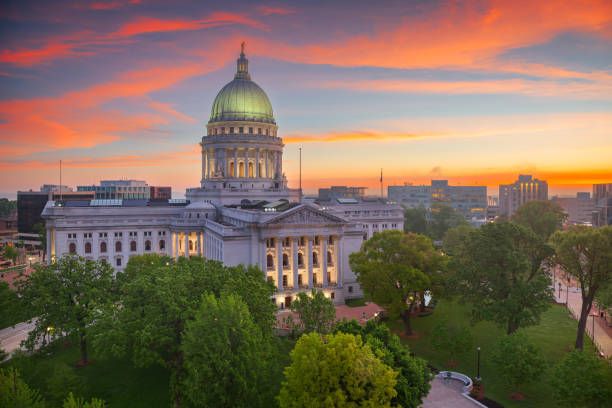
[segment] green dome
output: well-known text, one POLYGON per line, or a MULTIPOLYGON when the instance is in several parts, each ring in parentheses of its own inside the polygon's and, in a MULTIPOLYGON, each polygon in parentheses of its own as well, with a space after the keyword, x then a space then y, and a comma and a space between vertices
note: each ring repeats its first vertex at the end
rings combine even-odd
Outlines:
POLYGON ((248 70, 248 61, 245 57, 243 49, 237 62, 238 68, 234 79, 223 87, 217 95, 213 103, 209 123, 224 121, 251 121, 275 124, 272 106, 268 97, 261 87, 251 80, 248 70))

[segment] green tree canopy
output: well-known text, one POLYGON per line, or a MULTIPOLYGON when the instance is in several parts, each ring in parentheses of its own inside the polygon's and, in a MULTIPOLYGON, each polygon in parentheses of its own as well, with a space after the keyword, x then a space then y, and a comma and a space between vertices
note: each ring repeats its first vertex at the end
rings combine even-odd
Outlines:
POLYGON ((501 222, 487 224, 469 234, 468 238, 460 253, 452 258, 451 267, 455 274, 454 283, 462 298, 472 304, 472 316, 474 321, 489 320, 506 327, 508 335, 514 332, 520 327, 538 324, 541 313, 547 309, 552 301, 552 292, 549 279, 542 269, 542 262, 552 250, 530 230, 514 223, 501 222))
POLYGON ((224 267, 220 262, 204 260, 198 257, 182 258, 175 262, 166 257, 155 255, 131 257, 125 272, 118 274, 118 289, 121 301, 101 312, 96 327, 95 346, 100 352, 118 355, 129 355, 137 366, 160 364, 168 368, 171 374, 170 388, 175 405, 180 405, 182 398, 181 382, 184 376, 184 355, 181 345, 187 321, 193 319, 201 301, 202 293, 210 293, 218 297, 223 293, 230 293, 240 296, 246 304, 253 319, 263 332, 271 333, 274 320, 274 305, 269 300, 273 293, 273 287, 263 279, 264 274, 256 268, 234 267, 224 267))
POLYGON ((95 398, 93 398, 89 401, 85 401, 83 398, 75 397, 71 391, 63 402, 63 408, 104 408, 105 404, 103 400, 95 398))
POLYGON ((518 224, 529 228, 544 241, 547 241, 551 235, 562 227, 563 223, 566 219, 567 215, 561 207, 556 203, 552 201, 530 201, 520 206, 511 219, 518 224))
POLYGON ((416 301, 416 294, 430 288, 433 282, 437 280, 444 263, 443 256, 434 248, 430 239, 422 235, 389 230, 376 234, 363 244, 360 251, 350 254, 349 260, 352 269, 356 274, 360 285, 373 301, 387 309, 391 316, 403 318, 406 334, 412 334, 410 319, 410 312, 416 301))
POLYGON ((13 265, 16 264, 17 259, 19 255, 18 249, 13 246, 5 244, 3 250, 3 257, 11 261, 13 265))
POLYGON ((184 385, 185 395, 194 406, 211 407, 268 407, 277 391, 270 387, 270 376, 275 374, 273 368, 274 355, 272 351, 271 337, 263 334, 259 326, 255 324, 246 305, 238 295, 224 294, 218 299, 212 294, 204 295, 193 320, 187 322, 185 333, 181 348, 185 359, 185 374, 184 385))
POLYGON ((574 350, 568 354, 555 368, 552 373, 551 378, 557 402, 563 406, 579 408, 602 407, 608 406, 612 398, 612 368, 607 361, 598 359, 594 354, 574 350))
POLYGON ((10 216, 11 214, 17 210, 17 201, 15 200, 9 200, 6 198, 0 198, 0 218, 5 218, 10 216))
POLYGON ((565 231, 560 231, 554 234, 551 238, 556 250, 556 261, 564 271, 579 281, 582 295, 582 304, 575 346, 579 349, 583 348, 586 323, 595 297, 600 289, 612 284, 612 226, 593 228, 582 226, 574 226, 565 231))
POLYGON ((443 240, 443 249, 445 253, 451 256, 459 255, 462 251, 463 246, 467 240, 470 233, 475 229, 468 224, 463 224, 456 227, 449 229, 445 234, 443 240))
POLYGON ((516 332, 510 335, 502 337, 497 343, 492 355, 492 359, 499 371, 500 375, 512 385, 517 392, 519 387, 524 384, 529 383, 541 376, 545 368, 545 361, 541 355, 541 351, 532 344, 524 333, 520 332, 516 332))
POLYGON ((457 227, 461 225, 467 225, 467 222, 464 216, 459 213, 452 207, 446 204, 436 203, 431 206, 431 219, 428 225, 428 235, 434 240, 442 240, 449 229, 457 227))
POLYGON ((335 322, 336 313, 334 304, 330 299, 326 298, 323 292, 313 289, 310 294, 303 292, 299 293, 291 304, 291 310, 298 314, 301 324, 301 329, 307 333, 312 332, 327 333, 331 331, 335 322))
POLYGON ((421 234, 425 235, 428 231, 428 218, 427 209, 424 207, 418 207, 416 208, 406 208, 404 211, 404 231, 409 232, 421 234))
POLYGON ((291 354, 291 363, 285 370, 285 378, 278 398, 281 408, 298 407, 316 408, 321 407, 391 407, 391 401, 396 395, 395 389, 397 373, 378 358, 367 345, 362 344, 361 337, 343 333, 322 337, 318 332, 302 335, 291 354))
POLYGON ((45 408, 45 403, 38 392, 38 391, 31 389, 23 380, 20 376, 19 372, 13 368, 8 368, 6 369, 0 368, 0 407, 23 408, 45 408))
POLYGON ((23 303, 18 296, 16 291, 12 290, 6 282, 0 280, 0 312, 0 329, 14 325, 22 321, 27 318, 27 310, 24 308, 23 303))
POLYGON ((336 325, 336 331, 356 335, 360 335, 363 340, 383 362, 394 369, 398 374, 395 387, 396 395, 391 401, 392 405, 408 408, 415 408, 422 405, 422 400, 428 393, 430 389, 430 373, 425 360, 410 355, 408 347, 402 344, 398 336, 392 333, 386 325, 370 320, 363 327, 355 320, 348 321, 344 320, 336 325))
POLYGON ((96 262, 73 256, 67 256, 50 265, 37 265, 34 272, 27 279, 20 281, 19 291, 26 305, 34 317, 35 327, 29 334, 26 345, 29 349, 33 349, 38 343, 45 340, 50 331, 64 334, 69 336, 74 335, 79 337, 81 360, 81 364, 88 364, 88 331, 95 321, 94 312, 109 302, 113 279, 113 271, 109 264, 103 261, 96 262))

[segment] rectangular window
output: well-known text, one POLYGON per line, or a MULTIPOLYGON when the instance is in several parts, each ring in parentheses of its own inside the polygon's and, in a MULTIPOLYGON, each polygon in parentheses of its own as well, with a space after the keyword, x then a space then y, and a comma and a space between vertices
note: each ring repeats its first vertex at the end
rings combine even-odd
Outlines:
POLYGON ((120 267, 121 265, 121 258, 116 258, 116 266, 120 267))
POLYGON ((239 133, 242 134, 244 133, 244 127, 239 127, 239 133))
POLYGON ((230 127, 230 129, 229 133, 232 134, 234 133, 234 127, 230 127))
POLYGON ((249 134, 253 134, 253 127, 249 127, 249 134))
POLYGON ((287 280, 287 275, 283 275, 283 280, 282 278, 283 286, 287 286, 288 278, 287 280))

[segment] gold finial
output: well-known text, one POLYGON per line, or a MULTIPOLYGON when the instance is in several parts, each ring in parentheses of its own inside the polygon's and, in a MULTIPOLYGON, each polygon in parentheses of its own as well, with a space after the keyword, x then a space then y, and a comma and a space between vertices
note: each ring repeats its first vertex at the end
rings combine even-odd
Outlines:
POLYGON ((243 40, 241 43, 241 54, 244 55, 245 42, 243 40))

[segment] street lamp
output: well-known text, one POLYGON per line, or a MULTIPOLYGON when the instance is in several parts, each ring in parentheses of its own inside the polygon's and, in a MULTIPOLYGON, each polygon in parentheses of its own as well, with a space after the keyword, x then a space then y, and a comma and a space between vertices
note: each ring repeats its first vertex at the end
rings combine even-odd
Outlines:
POLYGON ((479 347, 477 347, 477 373, 476 380, 480 381, 481 380, 480 375, 480 354, 481 348, 479 347))
POLYGON ((559 293, 558 296, 560 300, 561 297, 561 290, 562 286, 561 282, 558 282, 558 289, 559 293))

